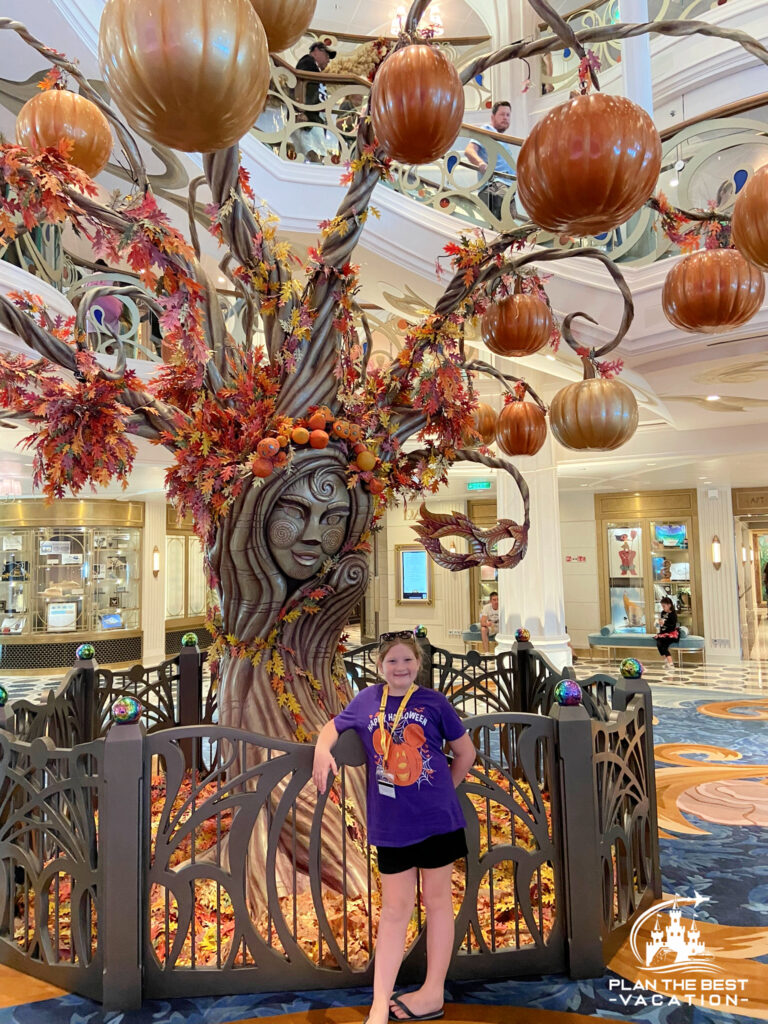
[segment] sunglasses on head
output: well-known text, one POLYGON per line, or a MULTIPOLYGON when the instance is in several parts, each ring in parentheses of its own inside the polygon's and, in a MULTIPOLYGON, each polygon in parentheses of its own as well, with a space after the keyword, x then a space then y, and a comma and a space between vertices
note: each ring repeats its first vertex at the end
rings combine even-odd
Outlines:
POLYGON ((379 638, 379 643, 382 644, 390 641, 404 639, 413 639, 415 634, 410 630, 401 630, 397 631, 382 633, 379 638))

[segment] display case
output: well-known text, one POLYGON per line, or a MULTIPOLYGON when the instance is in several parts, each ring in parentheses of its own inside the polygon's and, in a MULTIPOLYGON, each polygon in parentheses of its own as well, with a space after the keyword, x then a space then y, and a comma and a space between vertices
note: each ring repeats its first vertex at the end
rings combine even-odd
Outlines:
POLYGON ((202 546, 198 537, 194 534, 191 519, 187 517, 179 522, 173 508, 169 506, 167 510, 166 529, 165 574, 166 585, 165 594, 166 626, 170 631, 203 624, 212 596, 207 583, 202 546))
POLYGON ((685 626, 690 633, 700 634, 701 603, 697 576, 698 556, 696 491, 669 491, 628 494, 598 494, 595 498, 598 539, 601 609, 601 625, 609 625, 614 633, 656 633, 663 597, 671 597, 681 626, 685 626))
POLYGON ((140 630, 141 528, 144 506, 136 502, 61 501, 49 506, 40 501, 17 501, 0 507, 0 548, 3 558, 0 579, 0 635, 33 641, 86 638, 92 640, 104 633, 136 633, 140 630))

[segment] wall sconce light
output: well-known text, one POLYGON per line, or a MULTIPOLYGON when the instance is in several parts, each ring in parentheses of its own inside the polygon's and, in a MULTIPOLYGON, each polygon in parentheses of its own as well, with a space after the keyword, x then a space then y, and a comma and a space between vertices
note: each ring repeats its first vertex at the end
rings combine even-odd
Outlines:
POLYGON ((721 551, 721 543, 718 536, 714 534, 711 544, 711 557, 713 566, 715 570, 720 570, 722 562, 721 551))
POLYGON ((152 553, 152 573, 154 577, 158 577, 160 570, 160 553, 158 547, 154 546, 152 553))
POLYGON ((747 557, 747 551, 746 547, 742 546, 742 563, 746 565, 747 557))
POLYGON ((754 548, 751 547, 749 552, 750 560, 751 563, 754 563, 754 548))

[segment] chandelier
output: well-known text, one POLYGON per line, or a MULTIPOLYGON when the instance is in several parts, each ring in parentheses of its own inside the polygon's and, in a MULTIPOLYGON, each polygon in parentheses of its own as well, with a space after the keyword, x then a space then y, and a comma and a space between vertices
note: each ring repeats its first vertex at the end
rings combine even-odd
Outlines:
MULTIPOLYGON (((429 9, 427 19, 421 23, 433 36, 438 37, 444 35, 444 27, 440 9, 438 4, 432 4, 429 9)), ((397 6, 397 8, 390 25, 390 35, 397 36, 401 34, 405 25, 407 14, 407 8, 403 5, 397 6)))

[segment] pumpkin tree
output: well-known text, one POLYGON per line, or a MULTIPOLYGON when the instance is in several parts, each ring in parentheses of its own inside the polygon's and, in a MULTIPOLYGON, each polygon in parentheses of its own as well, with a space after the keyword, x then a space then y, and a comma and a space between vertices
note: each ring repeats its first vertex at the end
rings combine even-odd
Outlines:
MULTIPOLYGON (((631 297, 619 269, 599 250, 518 252, 537 235, 534 222, 492 239, 473 233, 446 247, 452 276, 435 308, 407 332, 399 355, 384 369, 368 368, 364 350, 369 327, 356 302, 358 271, 353 260, 376 184, 388 175, 393 145, 400 160, 419 160, 430 140, 436 152, 451 144, 461 122, 461 84, 498 62, 572 45, 582 59, 586 89, 592 71, 583 43, 543 0, 529 1, 558 34, 500 50, 452 74, 416 28, 429 0, 414 2, 401 39, 377 70, 371 115, 359 118, 355 158, 346 175, 347 191, 336 214, 321 225, 321 239, 302 262, 278 236, 273 218, 258 206, 235 144, 263 100, 265 69, 253 76, 258 97, 235 107, 228 103, 226 88, 208 89, 197 105, 186 101, 173 119, 155 93, 164 90, 173 98, 173 67, 148 66, 135 96, 119 58, 129 41, 113 38, 143 9, 138 0, 108 0, 101 38, 104 75, 131 125, 187 149, 218 145, 203 156, 203 175, 191 185, 190 210, 202 183, 210 188, 207 225, 222 247, 221 269, 245 301, 245 344, 239 347, 227 333, 214 286, 201 266, 197 224, 191 215, 189 241, 173 228, 157 203, 131 132, 70 61, 6 18, 0 28, 17 31, 55 68, 46 84, 56 87, 65 73, 113 126, 133 180, 132 194, 105 205, 68 144, 47 146, 24 135, 24 145, 0 146, 0 238, 6 241, 42 222, 72 224, 106 262, 126 261, 155 297, 132 285, 113 292, 143 298, 159 318, 167 361, 149 381, 139 381, 115 336, 116 364, 107 369, 91 350, 85 326, 89 306, 111 290, 100 285, 84 295, 72 320, 54 320, 33 293, 0 298, 0 322, 40 357, 0 356, 0 401, 8 416, 24 419, 31 431, 24 442, 34 453, 34 479, 50 500, 116 479, 127 487, 139 436, 168 450, 167 494, 181 514, 190 513, 203 544, 211 583, 222 608, 213 655, 219 662, 220 723, 279 738, 309 742, 350 696, 337 650, 348 615, 367 587, 371 532, 388 504, 434 493, 455 461, 472 461, 510 473, 519 487, 522 516, 483 533, 462 517, 423 516, 418 532, 431 556, 452 570, 481 564, 510 569, 524 556, 529 526, 528 491, 516 467, 483 447, 494 435, 487 411, 478 405, 473 382, 479 372, 495 377, 514 403, 531 396, 521 413, 505 410, 501 446, 506 451, 534 452, 543 440, 544 405, 527 384, 465 354, 463 326, 502 299, 530 294, 546 306, 548 301, 532 265, 576 256, 604 264, 624 298, 624 314, 615 338, 599 351, 582 349, 571 328, 575 313, 564 318, 559 330, 590 371, 610 378, 619 364, 599 359, 622 339, 632 320, 631 297), (408 91, 450 111, 447 122, 435 108, 421 116, 415 141, 409 131, 409 107, 391 99, 408 91), (472 538, 470 555, 451 553, 440 539, 457 532, 472 538), (435 73, 449 84, 439 93, 430 87, 435 73), (504 555, 490 548, 500 540, 508 543, 504 555), (253 343, 257 318, 265 340, 253 343), (211 108, 218 96, 228 109, 211 108)), ((299 848, 278 852, 278 879, 306 865, 314 799, 305 791, 296 802, 299 848)), ((215 10, 233 12, 232 47, 252 38, 256 65, 267 44, 247 0, 228 0, 215 10)), ((264 850, 257 833, 247 863, 249 896, 255 908, 264 901, 264 850)), ((325 883, 341 889, 341 827, 329 828, 323 871, 325 883)), ((366 860, 358 848, 347 850, 348 891, 364 887, 366 860)), ((348 814, 360 815, 364 792, 359 778, 350 783, 348 814)), ((652 26, 611 26, 611 38, 663 29, 652 26)), ((218 54, 211 67, 220 86, 233 70, 218 54)), ((185 45, 204 46, 213 34, 184 32, 185 45)), ((203 14, 204 0, 195 0, 183 9, 187 20, 203 14)), ((533 316, 540 333, 551 321, 538 307, 533 316)), ((181 50, 179 75, 188 76, 190 54, 181 50)), ((647 199, 632 182, 634 208, 647 199)), ((534 304, 511 299, 510 308, 525 306, 528 319, 534 304)), ((153 55, 147 45, 134 53, 138 62, 153 55)), ((749 46, 768 63, 768 52, 751 40, 749 46)))

